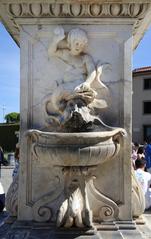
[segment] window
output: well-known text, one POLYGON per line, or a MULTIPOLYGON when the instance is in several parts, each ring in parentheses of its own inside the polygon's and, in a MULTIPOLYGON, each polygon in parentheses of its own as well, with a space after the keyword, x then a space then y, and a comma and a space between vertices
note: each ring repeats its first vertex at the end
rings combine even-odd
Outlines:
POLYGON ((151 89, 151 78, 147 78, 149 79, 144 79, 144 89, 146 90, 147 89, 151 89))
POLYGON ((144 137, 144 141, 148 139, 147 138, 151 136, 151 125, 144 125, 143 127, 144 137))
POLYGON ((143 102, 143 110, 144 114, 151 114, 151 101, 145 101, 147 102, 143 102))

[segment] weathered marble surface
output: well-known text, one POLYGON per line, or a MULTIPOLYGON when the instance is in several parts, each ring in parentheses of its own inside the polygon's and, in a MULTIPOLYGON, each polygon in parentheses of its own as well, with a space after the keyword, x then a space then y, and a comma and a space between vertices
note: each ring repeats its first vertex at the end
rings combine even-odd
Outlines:
MULTIPOLYGON (((67 65, 62 61, 56 57, 49 57, 48 50, 54 31, 58 25, 41 25, 40 28, 35 25, 23 25, 20 39, 21 43, 21 87, 22 91, 21 104, 21 137, 22 141, 20 182, 19 197, 19 211, 18 218, 24 220, 32 220, 34 216, 32 210, 33 205, 45 195, 48 195, 58 187, 63 188, 63 180, 62 175, 58 170, 54 168, 41 158, 37 160, 31 153, 30 139, 23 135, 29 129, 47 130, 45 107, 45 103, 47 99, 57 86, 57 82, 60 83, 63 76, 67 65)), ((94 175, 96 179, 94 182, 96 188, 119 205, 119 219, 124 220, 131 220, 131 187, 126 186, 131 184, 130 161, 130 130, 131 120, 130 122, 131 111, 130 107, 131 103, 131 42, 132 25, 96 25, 93 22, 93 25, 79 25, 78 27, 84 30, 88 36, 88 46, 86 51, 93 59, 96 66, 98 61, 104 63, 109 63, 111 67, 102 72, 101 81, 108 87, 110 94, 106 95, 103 91, 100 91, 101 98, 107 100, 108 108, 100 113, 101 119, 108 125, 125 128, 128 134, 127 138, 121 144, 121 151, 119 156, 115 157, 112 162, 107 162, 98 167, 94 175)), ((73 25, 62 25, 66 33, 76 27, 73 25)), ((99 115, 99 109, 96 113, 99 115)))
MULTIPOLYGON (((34 130, 29 130, 26 135, 31 138, 31 153, 36 160, 43 160, 47 166, 51 165, 55 172, 56 167, 58 171, 62 172, 62 187, 56 187, 55 190, 51 190, 48 194, 42 197, 33 204, 32 209, 35 221, 45 222, 49 220, 56 222, 58 227, 63 226, 67 228, 74 226, 82 228, 85 227, 94 227, 94 222, 111 221, 118 220, 119 214, 119 209, 117 204, 112 200, 98 191, 93 182, 95 178, 94 176, 98 165, 102 165, 107 161, 112 161, 118 155, 120 148, 120 144, 125 134, 124 130, 119 128, 115 129, 111 129, 103 132, 69 133, 45 132, 34 130), (59 200, 61 204, 57 204, 59 200)), ((58 180, 61 180, 58 173, 58 180)))
MULTIPOLYGON (((50 116, 58 119, 58 115, 50 108, 56 104, 51 105, 52 99, 52 95, 57 96, 55 92, 62 83, 66 74, 66 70, 73 62, 73 67, 78 66, 76 70, 82 68, 85 82, 81 82, 74 87, 78 86, 78 90, 82 88, 82 96, 80 96, 85 103, 80 109, 75 109, 74 116, 80 117, 82 110, 90 108, 91 103, 95 103, 95 114, 88 110, 87 112, 88 118, 91 118, 92 124, 96 121, 96 116, 108 125, 125 129, 127 133, 127 138, 120 140, 121 149, 119 154, 112 159, 98 165, 92 176, 95 176, 94 185, 97 195, 100 193, 110 200, 118 209, 118 216, 114 219, 122 221, 132 221, 131 191, 132 187, 131 178, 131 164, 130 160, 131 150, 131 66, 132 44, 132 34, 134 37, 134 47, 136 46, 151 19, 150 13, 151 9, 150 1, 141 2, 135 1, 122 1, 118 2, 112 1, 108 1, 104 2, 100 1, 79 1, 78 3, 69 1, 61 1, 57 2, 47 1, 40 2, 35 0, 30 2, 14 1, 7 1, 0 0, 0 15, 3 20, 16 41, 20 42, 21 52, 21 151, 20 158, 21 160, 19 182, 18 219, 30 221, 34 219, 38 221, 44 215, 45 222, 51 217, 50 202, 46 200, 51 196, 52 202, 51 208, 57 209, 56 201, 53 201, 59 190, 65 191, 64 177, 61 170, 53 165, 52 160, 48 163, 48 157, 35 157, 34 148, 37 141, 36 134, 34 142, 32 136, 28 137, 25 135, 30 129, 34 129, 45 132, 54 130, 47 128, 51 125, 51 121, 45 120, 50 116), (87 34, 88 46, 79 53, 80 57, 83 53, 85 60, 85 69, 80 65, 81 59, 73 61, 73 57, 65 62, 54 56, 49 52, 51 44, 53 41, 57 26, 63 27, 62 36, 70 35, 71 30, 78 27, 87 34), (98 61, 102 65, 106 64, 110 66, 101 72, 101 82, 108 90, 108 95, 98 85, 95 81, 95 86, 89 85, 84 85, 90 73, 97 72, 98 61), (96 100, 103 100, 104 105, 109 107, 96 107, 96 100), (90 103, 86 99, 85 89, 89 94, 91 91, 90 103), (88 57, 86 56, 91 56, 91 64, 86 64, 88 57), (87 70, 93 66, 95 70, 87 70), (35 215, 35 211, 38 214, 39 218, 35 215), (46 207, 40 207, 44 203, 46 207)), ((67 107, 59 108, 60 114, 65 122, 64 112, 70 109, 65 98, 67 107)), ((81 121, 85 127, 85 131, 89 130, 87 117, 83 114, 81 121)), ((67 118, 67 124, 64 123, 66 131, 70 125, 72 117, 67 118)), ((91 208, 97 209, 100 206, 92 204, 94 200, 91 194, 91 208)), ((66 45, 69 43, 65 36, 61 38, 66 45)), ((82 127, 76 124, 74 129, 81 131, 82 127)), ((65 50, 63 43, 59 42, 60 46, 58 48, 65 50)), ((105 209, 106 217, 110 216, 110 211, 105 209)), ((63 201, 61 197, 57 202, 59 206, 63 201)), ((78 191, 78 198, 82 197, 78 191)), ((54 131, 59 131, 57 126, 54 131)), ((72 51, 68 45, 67 49, 72 51)), ((75 92, 75 87, 71 92, 75 92)), ((84 184, 85 180, 80 180, 84 184)), ((113 221, 113 217, 108 219, 113 221)), ((56 102, 55 96, 53 101, 56 102)), ((74 127, 72 126, 69 131, 74 127)))
POLYGON ((136 218, 143 214, 143 213, 145 210, 145 198, 141 187, 140 186, 139 182, 138 182, 136 177, 135 174, 133 167, 132 170, 132 214, 134 218, 136 218))
MULTIPOLYGON (((144 0, 143 2, 139 0, 111 0, 113 1, 107 0, 106 1, 100 0, 79 0, 78 2, 74 0, 61 0, 57 1, 51 0, 47 0, 41 1, 33 0, 29 2, 28 1, 4 0, 0 0, 0 15, 9 32, 17 43, 20 44, 19 36, 20 32, 20 28, 17 20, 28 23, 30 18, 34 18, 34 24, 39 24, 46 23, 49 18, 77 18, 81 18, 80 22, 84 16, 84 18, 98 18, 104 21, 104 18, 114 19, 118 17, 119 18, 123 18, 128 17, 129 19, 133 19, 134 25, 133 29, 134 43, 133 48, 135 49, 145 32, 149 26, 151 19, 151 9, 150 0, 144 0), (24 19, 28 19, 28 21, 24 19)), ((89 25, 89 20, 87 22, 89 25)), ((64 20, 61 20, 62 23, 64 20)))

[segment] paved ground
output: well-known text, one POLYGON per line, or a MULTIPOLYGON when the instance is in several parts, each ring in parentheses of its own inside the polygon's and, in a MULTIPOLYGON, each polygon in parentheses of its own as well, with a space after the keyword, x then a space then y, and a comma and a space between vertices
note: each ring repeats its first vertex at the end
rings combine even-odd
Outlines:
POLYGON ((58 229, 54 227, 49 223, 47 225, 44 223, 38 223, 30 222, 32 223, 22 222, 18 222, 13 219, 15 218, 10 218, 8 213, 5 211, 1 213, 0 214, 0 239, 151 239, 151 211, 149 211, 145 212, 143 216, 146 223, 144 224, 136 225, 136 229, 125 229, 124 226, 120 228, 118 229, 120 230, 111 230, 109 231, 103 230, 95 232, 91 231, 87 233, 87 232, 76 230, 75 229, 71 230, 58 229))

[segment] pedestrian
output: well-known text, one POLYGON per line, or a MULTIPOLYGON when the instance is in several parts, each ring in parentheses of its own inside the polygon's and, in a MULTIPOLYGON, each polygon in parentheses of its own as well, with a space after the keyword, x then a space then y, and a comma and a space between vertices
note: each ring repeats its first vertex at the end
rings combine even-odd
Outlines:
MULTIPOLYGON (((2 212, 5 206, 5 195, 3 187, 0 181, 0 214, 2 212)), ((0 145, 0 171, 1 169, 1 164, 5 163, 4 162, 4 155, 2 147, 0 145)))
POLYGON ((146 165, 147 171, 151 173, 151 135, 149 138, 148 136, 147 144, 145 148, 145 155, 146 165))
POLYGON ((3 187, 0 181, 0 214, 2 212, 5 206, 5 195, 3 187))
POLYGON ((146 162, 144 158, 140 158, 142 159, 137 159, 135 162, 135 168, 136 166, 135 174, 138 181, 141 187, 145 197, 145 208, 147 209, 151 207, 151 174, 147 172, 145 172, 146 162))
POLYGON ((139 146, 140 145, 136 142, 134 143, 132 143, 132 155, 131 153, 132 165, 135 170, 135 162, 137 159, 137 153, 139 146))
POLYGON ((4 159, 4 155, 2 147, 0 145, 0 164, 3 164, 4 159))
POLYGON ((13 180, 18 174, 19 168, 19 143, 16 144, 15 153, 15 167, 13 171, 12 178, 13 176, 13 180))
POLYGON ((142 147, 141 145, 138 149, 137 154, 137 159, 145 158, 144 149, 143 145, 142 147))

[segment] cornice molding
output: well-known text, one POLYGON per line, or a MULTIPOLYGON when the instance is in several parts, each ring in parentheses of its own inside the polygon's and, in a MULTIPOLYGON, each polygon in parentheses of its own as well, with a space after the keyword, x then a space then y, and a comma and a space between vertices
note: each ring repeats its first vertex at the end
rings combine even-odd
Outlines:
POLYGON ((138 4, 146 3, 150 3, 150 0, 142 0, 144 1, 140 0, 0 0, 0 2, 4 4, 7 3, 7 4, 14 3, 71 3, 69 4, 78 3, 90 3, 88 4, 97 3, 101 4, 104 3, 118 3, 122 4, 127 3, 133 3, 135 4, 140 3, 138 4))
POLYGON ((124 4, 116 3, 71 3, 20 3, 11 3, 7 5, 7 10, 9 15, 13 17, 46 17, 44 18, 51 17, 55 18, 60 17, 70 17, 68 18, 77 17, 75 18, 83 17, 81 18, 89 17, 91 18, 96 17, 100 18, 101 17, 142 17, 146 11, 148 7, 148 3, 142 4, 126 3, 124 4))
POLYGON ((147 18, 147 25, 145 22, 145 15, 149 12, 151 16, 151 2, 149 5, 149 1, 141 1, 137 0, 133 1, 121 0, 120 2, 116 0, 109 1, 97 0, 90 1, 86 0, 81 0, 77 1, 71 0, 58 1, 46 0, 41 1, 37 0, 28 1, 18 0, 0 0, 0 17, 5 26, 12 36, 19 45, 19 36, 20 28, 18 19, 22 19, 22 23, 24 19, 27 25, 27 19, 30 19, 30 25, 32 20, 35 24, 35 19, 40 19, 45 20, 52 19, 53 21, 58 19, 70 19, 74 21, 81 19, 81 22, 85 22, 83 21, 89 19, 92 23, 94 18, 96 22, 100 22, 101 18, 105 23, 105 19, 128 19, 135 20, 134 29, 134 36, 137 42, 134 47, 137 45, 143 34, 151 21, 151 17, 147 18), (137 38, 137 29, 139 29, 139 33, 137 38), (142 27, 142 22, 145 27, 142 27), (141 35, 139 34, 141 29, 141 35))

